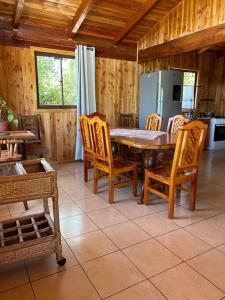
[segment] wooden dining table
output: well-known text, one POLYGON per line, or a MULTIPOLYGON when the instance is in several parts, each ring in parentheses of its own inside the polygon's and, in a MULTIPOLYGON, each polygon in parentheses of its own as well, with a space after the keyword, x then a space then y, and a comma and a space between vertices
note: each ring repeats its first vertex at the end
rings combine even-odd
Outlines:
MULTIPOLYGON (((142 163, 142 169, 149 167, 149 158, 151 155, 151 165, 152 167, 156 166, 157 162, 157 154, 161 151, 170 149, 174 149, 176 145, 177 135, 171 134, 166 133, 168 132, 155 131, 136 129, 131 129, 118 128, 114 129, 111 129, 110 132, 111 141, 120 144, 139 149, 142 154, 143 158, 142 163)), ((143 202, 143 188, 142 191, 141 196, 137 203, 140 204, 143 202)))

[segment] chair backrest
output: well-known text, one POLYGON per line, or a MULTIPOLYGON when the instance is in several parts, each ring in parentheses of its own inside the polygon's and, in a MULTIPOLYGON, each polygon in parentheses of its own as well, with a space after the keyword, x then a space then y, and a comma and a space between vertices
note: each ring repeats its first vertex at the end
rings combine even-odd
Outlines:
POLYGON ((81 116, 80 117, 80 124, 81 136, 82 138, 84 151, 91 153, 93 152, 93 150, 91 138, 91 134, 90 127, 89 123, 90 119, 87 115, 83 115, 81 116))
POLYGON ((200 121, 189 121, 188 123, 181 127, 178 133, 177 141, 175 151, 172 167, 171 174, 171 179, 176 177, 177 174, 184 171, 197 172, 198 170, 202 152, 207 132, 208 125, 200 121))
POLYGON ((89 115, 88 116, 87 114, 88 118, 92 119, 91 118, 95 117, 99 117, 101 120, 106 121, 106 115, 102 114, 98 112, 95 112, 93 113, 89 115))
POLYGON ((161 130, 162 122, 162 118, 159 114, 155 113, 148 115, 147 118, 145 128, 145 130, 159 131, 161 130))
POLYGON ((108 167, 112 167, 113 163, 112 150, 111 146, 110 133, 110 129, 109 125, 106 121, 102 121, 99 117, 95 117, 91 119, 90 119, 89 123, 91 128, 91 135, 93 147, 94 155, 95 160, 108 163, 108 167))
POLYGON ((20 130, 26 130, 31 131, 34 135, 35 133, 35 138, 30 140, 27 140, 26 143, 42 143, 42 131, 41 122, 41 118, 39 114, 35 115, 19 115, 18 118, 18 126, 20 130))
POLYGON ((178 134, 180 127, 189 122, 190 120, 186 118, 182 115, 176 115, 176 116, 169 118, 167 129, 167 132, 170 134, 178 134))
POLYGON ((133 128, 134 126, 134 115, 133 113, 127 114, 119 113, 117 114, 118 122, 118 127, 123 128, 133 128))

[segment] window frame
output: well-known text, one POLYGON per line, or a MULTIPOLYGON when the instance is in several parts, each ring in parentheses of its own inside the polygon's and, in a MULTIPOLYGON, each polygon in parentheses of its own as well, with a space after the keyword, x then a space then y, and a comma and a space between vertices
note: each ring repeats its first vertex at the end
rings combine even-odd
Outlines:
MULTIPOLYGON (((76 109, 77 107, 77 105, 63 105, 65 104, 57 105, 46 105, 40 104, 39 85, 38 70, 38 66, 37 57, 40 56, 61 58, 67 58, 74 59, 75 61, 75 57, 72 55, 62 54, 46 52, 34 51, 35 61, 35 67, 36 85, 37 103, 37 108, 40 109, 76 109)), ((61 85, 61 89, 62 103, 64 103, 63 85, 63 81, 62 79, 61 85)), ((62 66, 61 64, 60 70, 61 76, 61 80, 62 78, 62 66)))
MULTIPOLYGON (((195 81, 194 88, 195 86, 194 91, 194 106, 192 110, 195 110, 197 106, 197 88, 199 87, 198 84, 198 78, 199 74, 198 70, 194 69, 190 69, 174 68, 170 68, 170 70, 178 71, 191 73, 195 73, 195 81)), ((182 108, 183 111, 187 110, 189 109, 184 109, 182 108)))

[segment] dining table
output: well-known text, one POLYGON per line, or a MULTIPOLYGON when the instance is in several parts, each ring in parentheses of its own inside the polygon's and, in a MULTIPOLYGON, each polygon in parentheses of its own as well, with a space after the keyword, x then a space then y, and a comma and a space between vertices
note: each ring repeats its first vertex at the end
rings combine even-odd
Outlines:
MULTIPOLYGON (((110 130, 110 135, 111 141, 117 144, 120 144, 137 149, 141 153, 143 158, 141 167, 143 170, 149 166, 154 167, 157 163, 157 153, 170 149, 174 149, 176 145, 177 135, 161 131, 154 131, 138 129, 120 128, 115 128, 110 130), (151 160, 148 158, 151 157, 151 160), (148 162, 151 161, 151 163, 148 162)), ((142 192, 140 197, 137 202, 142 205, 143 201, 143 186, 142 188, 142 192)))

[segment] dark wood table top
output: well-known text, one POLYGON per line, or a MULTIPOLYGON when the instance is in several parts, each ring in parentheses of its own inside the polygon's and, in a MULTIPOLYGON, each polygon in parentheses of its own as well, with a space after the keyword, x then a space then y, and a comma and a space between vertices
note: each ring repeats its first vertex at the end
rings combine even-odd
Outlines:
POLYGON ((157 138, 157 134, 155 135, 156 132, 146 130, 130 129, 119 129, 121 130, 115 129, 111 129, 110 132, 111 139, 114 143, 115 142, 136 148, 142 149, 145 150, 155 150, 175 148, 177 137, 176 135, 172 135, 168 134, 165 132, 161 132, 161 133, 157 138), (138 133, 140 130, 140 136, 138 133))
POLYGON ((35 137, 35 135, 29 131, 21 130, 17 130, 19 131, 10 131, 0 132, 0 140, 14 139, 19 140, 25 140, 34 139, 35 137))

